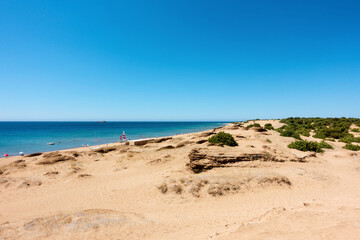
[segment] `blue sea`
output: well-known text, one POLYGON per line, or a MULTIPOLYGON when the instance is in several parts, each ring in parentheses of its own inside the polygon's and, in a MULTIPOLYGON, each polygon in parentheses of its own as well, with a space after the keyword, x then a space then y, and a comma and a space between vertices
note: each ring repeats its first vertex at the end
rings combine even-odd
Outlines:
POLYGON ((107 143, 118 142, 120 136, 125 131, 126 137, 131 140, 142 138, 167 136, 171 135, 201 131, 225 125, 223 122, 107 122, 103 123, 97 122, 0 122, 0 157, 5 154, 16 155, 20 152, 29 153, 59 150, 78 147, 85 145, 95 145, 107 143), (55 145, 48 145, 51 141, 55 145))

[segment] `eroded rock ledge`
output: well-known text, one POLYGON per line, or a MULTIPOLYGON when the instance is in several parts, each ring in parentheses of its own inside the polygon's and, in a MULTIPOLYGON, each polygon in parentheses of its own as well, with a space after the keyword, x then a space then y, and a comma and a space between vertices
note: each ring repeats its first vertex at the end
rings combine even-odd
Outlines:
POLYGON ((199 173, 203 171, 218 167, 230 167, 235 166, 239 163, 248 161, 281 162, 289 161, 296 162, 305 162, 305 158, 292 157, 286 156, 275 156, 267 152, 247 153, 230 154, 218 153, 211 152, 206 149, 193 149, 188 155, 190 162, 186 165, 195 173, 199 173))

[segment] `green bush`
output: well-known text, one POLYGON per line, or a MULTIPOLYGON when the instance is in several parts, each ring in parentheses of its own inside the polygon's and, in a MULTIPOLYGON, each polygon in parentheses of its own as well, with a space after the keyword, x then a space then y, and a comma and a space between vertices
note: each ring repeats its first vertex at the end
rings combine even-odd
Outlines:
POLYGON ((347 136, 351 125, 354 124, 360 127, 360 119, 354 118, 347 118, 341 117, 343 118, 289 118, 283 119, 279 122, 286 124, 280 129, 286 129, 295 131, 300 134, 305 136, 309 136, 310 131, 314 131, 315 135, 313 137, 322 139, 331 138, 339 139, 347 136))
POLYGON ((221 143, 225 145, 232 146, 238 146, 237 142, 234 139, 231 134, 223 132, 220 132, 214 136, 211 137, 207 140, 211 143, 221 143))
POLYGON ((289 137, 293 137, 293 138, 301 140, 301 138, 299 134, 299 133, 296 132, 292 130, 280 130, 279 133, 280 131, 280 136, 289 137))
POLYGON ((246 127, 248 129, 252 128, 253 127, 261 127, 261 125, 257 123, 253 123, 255 124, 251 124, 246 127))
POLYGON ((360 137, 355 137, 351 134, 349 134, 344 137, 338 140, 345 143, 350 143, 355 142, 360 143, 360 137))
POLYGON ((300 129, 295 130, 296 132, 304 136, 305 136, 309 137, 310 135, 310 131, 312 130, 304 128, 300 128, 300 129))
POLYGON ((321 149, 320 143, 314 142, 313 141, 299 140, 300 141, 296 141, 289 144, 288 147, 291 148, 296 149, 302 151, 311 151, 320 153, 323 152, 322 147, 321 149))
POLYGON ((327 138, 325 139, 324 140, 335 142, 336 141, 332 138, 327 138))
POLYGON ((347 144, 342 148, 353 151, 359 151, 360 150, 360 146, 358 145, 354 145, 349 143, 347 144))
POLYGON ((334 149, 333 146, 332 146, 324 141, 321 141, 319 144, 320 148, 333 149, 334 149))
POLYGON ((354 128, 353 130, 352 128, 352 132, 360 133, 360 129, 358 128, 354 128))
POLYGON ((266 123, 264 126, 265 129, 270 130, 274 130, 274 128, 271 123, 266 123))

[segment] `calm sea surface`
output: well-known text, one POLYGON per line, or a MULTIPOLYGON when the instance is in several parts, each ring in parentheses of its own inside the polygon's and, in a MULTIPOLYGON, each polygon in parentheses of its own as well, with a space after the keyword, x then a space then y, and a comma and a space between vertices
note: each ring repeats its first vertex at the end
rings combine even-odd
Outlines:
POLYGON ((108 122, 104 123, 90 122, 0 122, 0 158, 5 154, 16 155, 20 152, 29 153, 58 150, 77 147, 80 147, 85 144, 94 145, 106 143, 117 142, 124 131, 128 139, 132 140, 141 138, 164 136, 201 131, 225 125, 225 123, 217 122, 108 122), (48 145, 49 141, 55 143, 55 145, 48 145))

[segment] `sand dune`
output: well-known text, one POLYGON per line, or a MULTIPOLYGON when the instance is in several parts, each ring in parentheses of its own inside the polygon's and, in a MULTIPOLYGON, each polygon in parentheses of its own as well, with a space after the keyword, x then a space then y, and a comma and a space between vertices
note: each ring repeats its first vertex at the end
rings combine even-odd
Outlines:
MULTIPOLYGON (((11 157, 0 160, 0 239, 360 239, 360 157, 358 153, 343 149, 344 142, 331 142, 333 150, 328 149, 323 153, 301 152, 286 146, 295 139, 280 136, 276 131, 265 131, 255 128, 248 129, 232 124, 224 127, 199 133, 178 135, 154 140, 142 145, 125 145, 113 144, 95 149, 82 148, 18 157, 11 157), (231 147, 208 143, 206 139, 220 131, 232 133, 239 146, 231 147)), ((277 120, 256 121, 262 125, 270 122, 276 127, 282 126, 277 120)))

